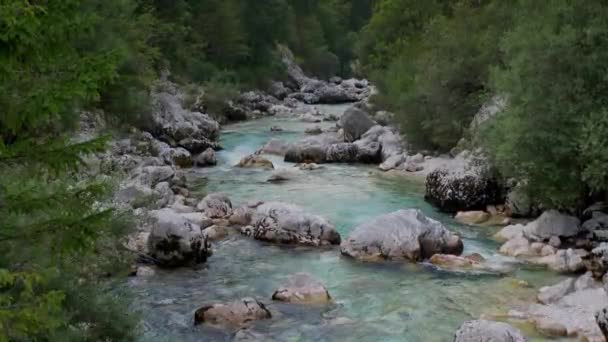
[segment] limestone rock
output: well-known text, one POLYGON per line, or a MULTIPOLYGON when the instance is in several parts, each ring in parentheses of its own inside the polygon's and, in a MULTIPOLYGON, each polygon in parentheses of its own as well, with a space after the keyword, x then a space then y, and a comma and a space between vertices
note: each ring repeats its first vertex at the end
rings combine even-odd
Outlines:
POLYGON ((194 160, 194 164, 199 167, 212 166, 217 164, 217 160, 215 152, 212 148, 208 148, 197 156, 196 156, 194 160))
POLYGON ((163 209, 150 212, 150 215, 154 222, 152 228, 148 241, 148 246, 150 254, 160 266, 171 267, 176 267, 196 263, 204 262, 211 253, 211 249, 206 237, 202 232, 200 227, 188 221, 181 216, 170 209, 163 209))
POLYGON ((208 324, 234 328, 246 326, 253 321, 267 319, 271 319, 271 313, 262 303, 252 298, 245 298, 224 304, 220 303, 202 307, 196 311, 194 319, 195 325, 202 324, 208 324))
POLYGON ((519 330, 505 323, 482 320, 476 320, 463 323, 456 332, 454 342, 526 342, 527 340, 519 330))
POLYGON ((209 218, 213 219, 220 218, 224 218, 230 216, 232 212, 232 204, 229 198, 225 194, 219 193, 212 193, 204 197, 197 205, 197 210, 201 211, 206 214, 209 218))
POLYGON ((367 113, 356 107, 351 107, 344 113, 340 120, 340 127, 344 128, 345 140, 348 142, 352 142, 359 139, 366 132, 375 125, 375 122, 369 117, 367 113))
POLYGON ((255 168, 270 169, 274 169, 273 163, 269 160, 265 158, 258 155, 253 154, 245 157, 241 159, 239 163, 235 166, 243 168, 255 168))
POLYGON ((484 211, 467 211, 465 212, 461 211, 456 214, 455 219, 460 222, 466 224, 472 225, 484 223, 490 219, 490 214, 484 211))
POLYGON ((420 210, 412 209, 407 209, 380 216, 355 228, 346 240, 342 242, 341 247, 342 254, 361 260, 400 260, 419 261, 429 258, 438 253, 459 255, 463 249, 463 244, 459 237, 453 234, 439 222, 425 216, 420 210))
POLYGON ((563 214, 555 210, 547 210, 540 217, 526 226, 524 233, 527 237, 539 241, 548 241, 552 236, 565 237, 570 237, 575 236, 581 232, 580 220, 578 218, 568 215, 563 214))
POLYGON ((264 241, 285 244, 297 244, 315 246, 340 244, 340 236, 331 223, 322 217, 304 212, 302 209, 296 206, 279 202, 267 202, 257 207, 252 220, 253 221, 251 235, 256 239, 264 241))
POLYGON ((470 166, 472 167, 463 166, 462 168, 451 169, 439 168, 429 173, 426 178, 426 190, 425 199, 436 206, 443 211, 449 212, 484 209, 488 205, 502 202, 502 192, 500 184, 482 167, 470 166))
POLYGON ((329 293, 323 284, 308 274, 304 273, 298 273, 289 277, 288 282, 273 292, 272 299, 274 300, 292 303, 305 304, 327 304, 331 299, 329 293))

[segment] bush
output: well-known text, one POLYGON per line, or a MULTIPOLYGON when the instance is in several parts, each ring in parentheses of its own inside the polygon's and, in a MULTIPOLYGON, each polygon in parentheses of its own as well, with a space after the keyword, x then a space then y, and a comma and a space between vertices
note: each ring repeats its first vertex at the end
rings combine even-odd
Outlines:
POLYGON ((582 200, 590 195, 590 189, 596 192, 606 190, 607 150, 605 146, 607 130, 606 118, 608 99, 605 95, 608 88, 606 77, 606 62, 608 58, 608 24, 605 19, 608 14, 608 6, 604 1, 594 0, 582 2, 565 0, 546 2, 522 1, 513 30, 507 33, 501 43, 506 63, 493 71, 493 82, 497 91, 509 95, 509 102, 507 107, 487 133, 487 142, 493 157, 505 174, 520 180, 526 180, 527 190, 548 207, 567 207, 580 205, 582 200))
POLYGON ((393 59, 386 70, 376 70, 372 77, 377 83, 382 93, 376 101, 396 113, 396 119, 407 137, 409 143, 418 148, 447 151, 454 147, 463 135, 475 114, 489 95, 489 68, 502 60, 499 48, 500 37, 509 26, 510 16, 509 6, 501 2, 494 2, 481 4, 464 2, 456 4, 449 16, 439 15, 431 19, 419 36, 410 38, 393 59))

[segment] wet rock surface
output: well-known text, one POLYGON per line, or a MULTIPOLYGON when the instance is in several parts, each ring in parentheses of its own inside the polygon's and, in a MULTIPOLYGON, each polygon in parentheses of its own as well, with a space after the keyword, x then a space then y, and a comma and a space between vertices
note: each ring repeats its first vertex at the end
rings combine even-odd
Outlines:
POLYGON ((192 223, 170 209, 164 209, 151 212, 150 215, 154 220, 148 242, 149 253, 154 259, 158 265, 166 267, 175 267, 204 262, 211 253, 211 249, 206 237, 202 232, 200 226, 192 223))
POLYGON ((319 216, 307 213, 300 208, 294 205, 277 202, 268 202, 257 207, 253 215, 251 230, 245 230, 246 234, 250 235, 256 239, 269 242, 284 244, 296 244, 313 246, 332 245, 340 244, 341 239, 339 234, 331 223, 325 219, 319 216))
POLYGON ((275 290, 271 299, 279 301, 300 304, 327 304, 331 299, 329 293, 323 284, 314 278, 310 274, 304 273, 298 273, 290 276, 286 284, 275 290))
POLYGON ((231 328, 237 328, 246 326, 252 322, 258 320, 270 319, 272 317, 271 312, 267 309, 265 305, 253 298, 244 298, 236 301, 223 304, 223 303, 214 304, 209 306, 205 306, 197 310, 194 315, 194 321, 195 325, 204 324, 214 325, 231 328))
POLYGON ((420 261, 431 257, 435 254, 462 254, 463 244, 459 237, 452 233, 439 222, 425 216, 421 211, 413 209, 407 209, 384 215, 373 220, 356 227, 341 245, 342 254, 361 260, 378 261, 382 260, 411 261, 420 261))
POLYGON ((499 183, 484 166, 477 166, 465 160, 459 168, 448 169, 444 168, 437 169, 428 174, 426 178, 426 188, 425 199, 443 211, 450 212, 485 209, 487 205, 503 203, 502 189, 499 183))
POLYGON ((526 342, 527 340, 524 336, 521 331, 505 323, 482 320, 478 320, 474 321, 469 321, 460 326, 455 335, 455 342, 518 342, 526 342))

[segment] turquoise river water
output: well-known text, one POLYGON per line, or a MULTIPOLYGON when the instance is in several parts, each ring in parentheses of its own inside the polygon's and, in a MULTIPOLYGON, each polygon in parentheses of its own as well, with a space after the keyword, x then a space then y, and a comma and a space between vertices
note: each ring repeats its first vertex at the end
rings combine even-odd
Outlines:
MULTIPOLYGON (((143 341, 232 341, 235 332, 193 325, 193 312, 205 304, 253 296, 266 303, 273 314, 272 319, 255 323, 250 328, 258 337, 253 340, 275 341, 452 341, 454 332, 463 321, 478 318, 482 315, 499 315, 533 300, 538 287, 557 282, 557 276, 541 269, 516 264, 514 272, 508 275, 458 273, 443 271, 426 264, 371 264, 359 263, 341 256, 337 247, 316 249, 275 246, 235 235, 213 245, 214 255, 198 268, 157 272, 152 278, 132 278, 128 284, 136 296, 135 310, 143 317, 143 341), (326 284, 334 303, 323 307, 279 304, 269 300, 273 290, 294 272, 308 272, 326 284), (527 282, 530 286, 521 286, 521 281, 527 282)), ((252 153, 273 137, 289 141, 303 137, 305 128, 315 125, 288 118, 265 118, 224 127, 221 140, 224 150, 218 153, 218 167, 192 170, 189 176, 194 183, 204 183, 204 192, 224 192, 238 205, 254 199, 283 201, 298 204, 310 212, 329 218, 344 238, 356 225, 381 214, 405 208, 420 208, 428 215, 441 221, 464 238, 465 253, 477 252, 493 262, 515 262, 497 254, 498 244, 490 239, 496 228, 463 226, 449 216, 438 212, 423 200, 424 184, 420 179, 384 174, 372 166, 333 164, 314 171, 304 171, 294 180, 279 184, 265 182, 271 171, 238 169, 233 167, 242 157, 252 153), (281 126, 285 131, 271 133, 269 128, 274 125, 281 126)), ((293 168, 279 157, 269 156, 277 168, 293 168)), ((346 106, 326 106, 319 109, 340 114, 346 106)), ((543 340, 527 327, 520 325, 533 341, 543 340)))

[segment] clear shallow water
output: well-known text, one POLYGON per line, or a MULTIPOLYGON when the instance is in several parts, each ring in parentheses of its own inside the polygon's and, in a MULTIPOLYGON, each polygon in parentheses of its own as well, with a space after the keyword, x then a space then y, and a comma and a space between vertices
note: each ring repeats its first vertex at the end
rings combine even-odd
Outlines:
MULTIPOLYGON (((203 305, 218 301, 228 301, 244 297, 256 297, 267 304, 273 314, 273 319, 255 323, 250 329, 262 335, 258 340, 273 341, 451 341, 456 328, 465 320, 475 319, 484 314, 498 314, 533 300, 538 287, 555 283, 559 277, 546 271, 517 266, 515 272, 507 276, 455 273, 438 270, 428 265, 359 263, 340 256, 338 248, 313 249, 275 246, 234 235, 214 246, 214 255, 200 268, 157 272, 155 277, 131 279, 130 285, 136 296, 135 310, 141 313, 144 321, 142 341, 231 341, 235 333, 206 327, 193 327, 193 312, 203 305), (330 306, 314 307, 273 303, 269 298, 275 288, 294 272, 307 272, 324 282, 335 301, 330 306), (517 286, 519 280, 526 280, 532 287, 517 286)), ((305 129, 314 125, 283 118, 267 118, 226 127, 222 136, 223 151, 218 154, 219 165, 213 168, 193 170, 189 177, 193 180, 207 179, 204 191, 209 192, 221 191, 229 194, 236 206, 254 199, 283 201, 298 204, 308 211, 330 219, 344 238, 356 225, 381 214, 405 208, 419 208, 463 236, 466 253, 478 252, 493 262, 511 261, 496 254, 498 245, 488 238, 497 230, 492 228, 473 228, 457 224, 451 217, 437 212, 423 200, 424 187, 421 180, 385 175, 370 166, 333 164, 314 171, 301 171, 294 180, 280 184, 272 184, 265 182, 271 171, 238 169, 231 167, 244 156, 253 152, 274 136, 289 142, 302 137, 305 129), (285 131, 270 133, 269 126, 280 125, 285 131)), ((277 168, 293 168, 279 157, 269 156, 277 168)), ((323 110, 341 112, 346 107, 334 105, 323 110)), ((332 123, 324 123, 320 126, 329 127, 332 123)))

